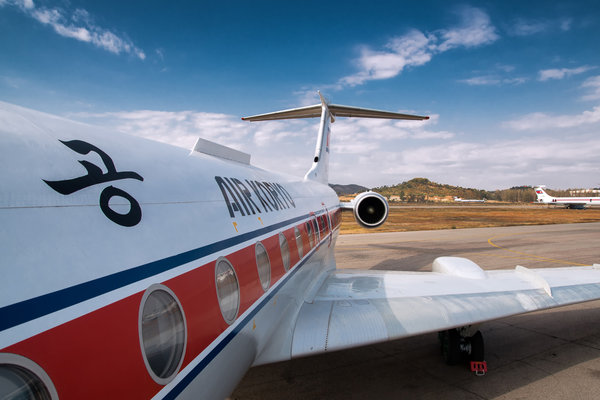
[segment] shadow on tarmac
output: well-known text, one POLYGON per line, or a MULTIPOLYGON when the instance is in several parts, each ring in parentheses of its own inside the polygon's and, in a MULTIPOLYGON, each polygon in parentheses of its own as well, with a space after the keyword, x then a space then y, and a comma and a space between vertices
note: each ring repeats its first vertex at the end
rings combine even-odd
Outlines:
POLYGON ((482 377, 475 376, 465 364, 446 366, 441 358, 436 332, 385 343, 252 368, 230 398, 234 399, 349 399, 375 398, 390 399, 490 399, 494 398, 513 399, 562 399, 566 398, 597 399, 600 392, 600 301, 507 318, 491 322, 481 327, 485 339, 488 374, 482 377))

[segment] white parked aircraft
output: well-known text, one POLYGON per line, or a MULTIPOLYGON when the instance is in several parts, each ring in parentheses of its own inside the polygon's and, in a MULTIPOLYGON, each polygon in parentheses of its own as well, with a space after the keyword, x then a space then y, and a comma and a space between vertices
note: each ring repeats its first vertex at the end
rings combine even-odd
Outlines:
POLYGON ((469 203, 483 203, 487 200, 485 199, 463 199, 459 197, 454 197, 454 201, 456 202, 469 203))
MULTIPOLYGON (((465 258, 444 257, 434 260, 432 273, 337 270, 333 249, 339 232, 341 208, 337 195, 327 186, 330 124, 337 117, 426 119, 422 117, 333 105, 323 101, 319 105, 246 118, 251 121, 281 118, 322 117, 313 165, 303 179, 271 172, 249 165, 249 155, 199 139, 194 151, 116 133, 0 102, 0 241, 2 248, 0 294, 0 399, 18 393, 33 399, 145 399, 221 399, 230 394, 250 366, 442 330, 443 347, 447 362, 456 362, 463 354, 481 361, 484 343, 474 324, 511 315, 600 298, 600 269, 588 267, 486 271, 465 258)), ((371 227, 384 222, 388 209, 385 200, 375 193, 364 193, 349 204, 360 224, 371 227)))
POLYGON ((584 209, 586 205, 594 205, 592 204, 600 205, 600 197, 554 197, 547 194, 544 190, 545 186, 541 185, 535 188, 538 203, 553 204, 558 204, 563 205, 567 208, 576 209, 584 209))

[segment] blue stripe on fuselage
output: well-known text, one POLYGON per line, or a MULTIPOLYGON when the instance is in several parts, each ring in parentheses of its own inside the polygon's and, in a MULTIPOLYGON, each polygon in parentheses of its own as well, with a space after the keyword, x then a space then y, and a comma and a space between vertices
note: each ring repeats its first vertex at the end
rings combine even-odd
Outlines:
POLYGON ((89 281, 60 290, 6 306, 0 309, 0 332, 21 324, 91 299, 136 282, 159 274, 193 261, 210 255, 281 228, 285 226, 310 217, 310 215, 306 214, 266 227, 223 240, 156 261, 89 281))
POLYGON ((190 371, 167 393, 164 395, 163 399, 174 399, 186 389, 186 388, 235 337, 279 291, 311 257, 317 250, 329 240, 329 238, 337 228, 334 228, 329 234, 324 236, 320 243, 316 246, 299 262, 285 275, 282 281, 278 282, 277 287, 267 294, 253 310, 240 321, 236 321, 237 324, 234 329, 230 332, 190 371))

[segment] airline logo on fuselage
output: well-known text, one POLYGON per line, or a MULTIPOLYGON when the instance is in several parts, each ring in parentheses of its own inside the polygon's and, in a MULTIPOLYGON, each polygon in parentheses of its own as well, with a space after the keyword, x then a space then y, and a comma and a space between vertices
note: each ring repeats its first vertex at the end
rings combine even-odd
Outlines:
POLYGON ((253 215, 260 213, 274 212, 296 207, 294 200, 287 190, 281 184, 274 182, 268 182, 244 179, 244 182, 236 178, 215 176, 215 180, 222 194, 229 213, 230 217, 253 215))
MULTIPOLYGON (((117 171, 112 158, 106 153, 97 147, 91 144, 81 140, 59 141, 78 154, 86 155, 91 152, 97 154, 101 159, 107 171, 106 173, 98 166, 88 161, 80 160, 79 162, 86 170, 87 174, 76 178, 56 181, 52 181, 43 179, 43 181, 55 191, 63 195, 68 195, 91 186, 124 179, 132 179, 143 181, 144 177, 133 171, 117 171)), ((137 225, 142 220, 142 213, 141 208, 137 200, 128 193, 111 185, 102 190, 99 201, 100 207, 105 216, 113 222, 121 226, 130 227, 137 225), (117 212, 112 209, 109 203, 110 199, 115 196, 120 197, 128 201, 130 205, 130 209, 127 213, 123 214, 117 212)))

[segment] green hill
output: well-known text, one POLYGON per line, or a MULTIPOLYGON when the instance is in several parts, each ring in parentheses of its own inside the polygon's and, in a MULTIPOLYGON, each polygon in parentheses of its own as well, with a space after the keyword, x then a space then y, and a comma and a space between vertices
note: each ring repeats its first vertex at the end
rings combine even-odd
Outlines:
POLYGON ((483 199, 510 202, 531 202, 535 200, 535 194, 532 188, 528 186, 515 187, 503 190, 489 191, 472 188, 466 188, 433 182, 426 178, 415 178, 408 181, 392 186, 385 186, 374 188, 373 190, 380 193, 388 198, 392 196, 399 196, 401 201, 412 202, 425 202, 447 197, 460 197, 464 199, 483 199))
MULTIPOLYGON (((490 191, 472 188, 466 188, 433 182, 426 178, 413 178, 411 180, 390 186, 384 186, 373 188, 372 190, 381 194, 390 199, 391 196, 397 196, 402 202, 431 202, 444 200, 451 201, 453 197, 459 197, 465 199, 483 199, 504 202, 522 202, 529 203, 535 201, 536 196, 532 186, 517 186, 506 189, 490 191)), ((368 189, 359 185, 343 185, 329 184, 339 195, 359 193, 368 189)), ((547 189, 548 194, 555 196, 570 196, 569 190, 555 190, 547 189)))
POLYGON ((426 178, 415 178, 408 181, 392 186, 384 186, 372 189, 387 197, 394 196, 399 196, 401 201, 416 202, 422 202, 430 200, 434 197, 442 198, 449 196, 454 196, 469 199, 481 199, 490 197, 490 192, 482 190, 470 188, 465 188, 449 185, 436 183, 431 181, 426 178))

